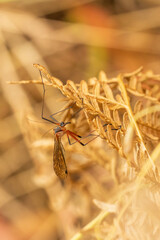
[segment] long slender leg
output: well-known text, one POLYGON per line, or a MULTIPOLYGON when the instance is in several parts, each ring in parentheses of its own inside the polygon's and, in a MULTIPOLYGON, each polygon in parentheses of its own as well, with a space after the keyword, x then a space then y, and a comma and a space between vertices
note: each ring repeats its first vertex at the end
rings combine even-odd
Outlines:
POLYGON ((76 141, 72 143, 71 142, 69 138, 69 135, 67 134, 68 141, 70 145, 72 145, 76 143, 78 142, 76 141))
MULTIPOLYGON (((68 109, 72 108, 75 104, 76 102, 71 106, 62 110, 59 111, 51 115, 50 114, 50 118, 52 118, 52 120, 48 119, 45 117, 44 116, 44 104, 45 92, 46 92, 43 80, 42 74, 40 70, 39 70, 42 82, 43 88, 43 94, 42 105, 42 109, 41 118, 49 122, 53 123, 57 125, 59 125, 59 123, 53 116, 68 109)), ((72 117, 76 114, 77 114, 77 112, 75 113, 74 113, 72 117)), ((82 109, 78 110, 79 113, 80 110, 82 109)), ((83 99, 82 100, 83 102, 83 99)))
POLYGON ((84 146, 88 144, 88 143, 92 141, 98 137, 99 137, 99 135, 95 135, 91 133, 95 131, 96 130, 91 131, 90 134, 89 134, 86 136, 82 137, 68 130, 66 132, 68 139, 69 144, 72 145, 76 143, 77 142, 78 142, 82 145, 84 146), (94 138, 90 140, 86 143, 85 144, 83 143, 78 139, 77 138, 77 137, 81 138, 81 140, 85 139, 90 136, 94 136, 94 138), (72 144, 69 138, 70 135, 74 140, 77 140, 74 142, 72 144))
MULTIPOLYGON (((71 105, 71 106, 61 110, 55 113, 50 115, 50 116, 54 121, 55 119, 54 117, 53 119, 53 116, 59 113, 64 112, 64 111, 69 109, 72 108, 73 108, 73 106, 74 106, 76 102, 74 103, 72 104, 74 105, 71 105)), ((56 120, 56 121, 57 121, 58 120, 56 120)))
MULTIPOLYGON (((68 130, 66 133, 67 133, 68 141, 70 145, 72 145, 76 143, 77 142, 78 142, 82 145, 85 146, 89 143, 94 140, 98 137, 99 137, 99 135, 91 134, 97 130, 95 130, 91 131, 87 136, 82 137, 79 135, 75 134, 75 133, 68 130), (85 139, 91 136, 94 136, 94 138, 93 138, 86 143, 85 144, 78 140, 76 137, 81 138, 81 140, 85 139), (69 140, 69 136, 70 136, 76 140, 75 142, 71 143, 70 138, 69 140)), ((114 130, 118 130, 122 127, 120 125, 118 129, 111 129, 114 130)), ((105 124, 104 123, 103 127, 107 125, 109 125, 107 124, 105 124)), ((110 125, 111 125, 113 124, 109 124, 110 125)), ((105 132, 107 131, 106 129, 105 132)))
MULTIPOLYGON (((83 146, 87 145, 87 144, 96 138, 100 136, 99 135, 91 134, 97 130, 93 130, 87 135, 82 137, 82 136, 75 134, 75 133, 68 130, 67 133, 68 141, 70 145, 72 145, 76 143, 76 142, 80 142, 76 140, 75 142, 71 143, 70 138, 69 140, 69 135, 72 137, 74 136, 80 138, 81 138, 81 140, 85 139, 91 136, 92 136, 96 137, 92 139, 87 142, 86 144, 82 143, 83 146), (68 133, 69 131, 69 134, 68 133)), ((102 125, 105 126, 109 124, 107 124, 102 125)))
MULTIPOLYGON (((89 134, 88 136, 80 138, 83 139, 84 139, 90 136, 96 136, 90 140, 86 143, 85 144, 79 141, 78 141, 81 145, 85 146, 89 143, 96 139, 96 138, 100 136, 101 135, 97 135, 89 134)), ((122 127, 120 125, 118 129, 111 129, 114 130, 118 130, 122 127)), ((73 144, 77 142, 75 142, 70 144, 71 146, 73 144)), ((69 135, 68 137, 68 141, 69 141, 69 135)), ((73 137, 71 134, 70 136, 73 137)), ((106 129, 105 133, 107 131, 106 129)), ((75 138, 74 139, 77 141, 75 138)), ((93 131, 95 131, 94 129, 93 131)))
MULTIPOLYGON (((73 107, 76 103, 75 101, 71 106, 61 110, 55 113, 50 115, 50 117, 54 120, 56 119, 54 118, 52 117, 57 114, 65 111, 71 108, 73 108, 73 107)), ((79 110, 74 113, 71 117, 71 119, 79 112, 83 109, 81 107, 79 110)), ((81 98, 82 102, 83 104, 83 98, 81 98)))
POLYGON ((71 119, 83 109, 81 107, 80 109, 75 112, 75 113, 71 115, 70 119, 71 119))
MULTIPOLYGON (((83 107, 81 108, 74 113, 71 117, 71 119, 83 109, 83 107)), ((83 104, 83 98, 79 98, 82 100, 82 106, 83 104)))
MULTIPOLYGON (((89 143, 94 140, 101 135, 94 135, 95 137, 87 142, 87 144, 86 142, 83 146, 87 145, 89 143)), ((118 129, 110 129, 113 130, 117 130, 121 129, 121 127, 120 125, 118 129)), ((105 133, 107 131, 106 129, 105 133)), ((108 124, 107 123, 107 125, 108 125, 108 124)), ((111 125, 111 124, 110 123, 110 125, 111 125)), ((92 134, 91 133, 91 135, 92 135, 92 134)), ((88 136, 89 136, 89 135, 88 134, 88 136)))
MULTIPOLYGON (((68 133, 67 135, 69 144, 72 145, 76 143, 77 142, 78 142, 83 146, 85 146, 92 141, 98 137, 99 137, 99 135, 95 135, 91 134, 85 137, 94 136, 96 136, 90 140, 86 143, 85 144, 80 141, 73 135, 68 133), (77 141, 74 142, 72 144, 69 138, 69 136, 70 136, 77 141)), ((83 137, 83 139, 84 139, 84 138, 83 137)))
MULTIPOLYGON (((121 124, 120 127, 119 125, 117 129, 116 128, 110 129, 113 130, 118 130, 121 129, 121 124)), ((108 125, 113 125, 109 123, 107 123, 102 126, 104 127, 108 125)), ((107 132, 107 129, 104 131, 107 132)))
POLYGON ((104 127, 108 125, 112 125, 113 124, 107 123, 102 126, 104 127))
POLYGON ((41 78, 43 87, 43 93, 42 106, 41 118, 49 122, 53 123, 57 125, 58 121, 55 119, 53 119, 54 121, 51 120, 46 118, 45 116, 44 118, 44 103, 45 93, 45 89, 42 75, 41 71, 39 71, 40 73, 41 78))
POLYGON ((75 140, 77 141, 75 142, 74 143, 78 142, 82 145, 84 146, 84 144, 77 138, 76 137, 73 133, 72 135, 72 132, 68 130, 66 132, 68 139, 69 144, 71 145, 74 144, 70 142, 69 136, 70 136, 75 140))
POLYGON ((90 131, 88 135, 81 137, 83 136, 78 135, 73 132, 69 131, 71 134, 79 138, 81 138, 81 140, 93 135, 92 133, 96 131, 97 130, 94 130, 90 131))
MULTIPOLYGON (((73 132, 69 131, 73 134, 72 135, 78 136, 77 137, 81 138, 81 140, 86 138, 90 136, 100 136, 98 135, 91 134, 97 130, 91 130, 93 131, 89 132, 89 134, 85 136, 81 137, 83 136, 78 135, 73 132)), ((109 125, 113 125, 111 124, 104 124, 103 127, 109 125)), ((122 127, 120 125, 120 128, 116 129, 111 129, 114 130, 118 130, 122 127)), ((105 132, 107 131, 106 129, 105 132)))
POLYGON ((100 136, 98 135, 94 135, 96 136, 87 142, 88 143, 83 144, 83 146, 87 146, 86 145, 94 140, 100 136))

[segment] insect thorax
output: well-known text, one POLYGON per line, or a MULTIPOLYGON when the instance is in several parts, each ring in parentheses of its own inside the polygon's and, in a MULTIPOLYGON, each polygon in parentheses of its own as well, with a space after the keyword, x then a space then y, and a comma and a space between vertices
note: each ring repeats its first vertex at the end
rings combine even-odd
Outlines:
POLYGON ((58 128, 57 126, 54 130, 55 133, 57 133, 62 131, 62 128, 58 126, 58 128))

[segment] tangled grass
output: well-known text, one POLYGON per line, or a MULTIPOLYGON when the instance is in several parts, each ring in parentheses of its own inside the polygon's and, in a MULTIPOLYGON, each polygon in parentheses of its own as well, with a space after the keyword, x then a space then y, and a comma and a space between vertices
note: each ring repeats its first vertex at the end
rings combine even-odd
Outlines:
MULTIPOLYGON (((72 115, 75 110, 82 109, 79 114, 72 117, 72 130, 76 131, 80 127, 80 134, 85 135, 87 131, 96 130, 99 136, 95 141, 93 141, 85 147, 76 144, 72 147, 65 144, 67 153, 67 163, 69 167, 70 175, 66 182, 66 189, 64 190, 61 185, 53 186, 52 183, 58 180, 54 177, 49 179, 50 166, 46 165, 46 159, 51 158, 51 152, 53 148, 53 142, 52 137, 35 140, 35 131, 38 134, 37 128, 31 131, 30 140, 32 143, 32 154, 37 172, 36 182, 45 189, 49 197, 53 210, 57 208, 61 209, 69 199, 73 200, 72 192, 74 187, 79 190, 78 194, 80 201, 80 212, 74 212, 75 216, 70 216, 74 220, 81 216, 82 220, 82 225, 87 224, 82 228, 75 228, 71 232, 72 224, 68 223, 70 231, 64 233, 68 240, 72 234, 72 240, 85 239, 158 239, 160 232, 159 218, 160 206, 159 202, 160 194, 159 188, 160 184, 160 166, 159 162, 160 148, 159 137, 160 139, 160 75, 155 75, 150 71, 144 72, 142 67, 131 73, 121 74, 114 78, 109 79, 104 72, 100 72, 98 78, 92 78, 87 81, 82 80, 78 85, 69 79, 65 85, 58 79, 50 75, 44 67, 35 63, 34 65, 44 76, 44 84, 54 88, 58 88, 68 101, 67 106, 71 106, 75 101, 77 106, 68 110, 62 120, 63 122, 72 115), (100 212, 97 216, 91 214, 92 204, 92 200, 100 212), (57 190, 61 195, 56 195, 57 190), (74 235, 76 229, 78 233, 74 235)), ((21 81, 21 83, 31 83, 42 84, 42 80, 32 80, 28 81, 21 81)))

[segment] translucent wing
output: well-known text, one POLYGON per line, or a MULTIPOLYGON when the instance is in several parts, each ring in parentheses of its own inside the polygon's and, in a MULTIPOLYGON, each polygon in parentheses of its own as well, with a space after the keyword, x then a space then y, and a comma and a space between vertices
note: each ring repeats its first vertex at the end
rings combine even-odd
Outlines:
POLYGON ((65 162, 64 151, 63 146, 61 142, 61 138, 57 135, 55 135, 54 140, 54 144, 53 161, 53 167, 56 174, 59 178, 64 179, 67 177, 67 167, 65 162))

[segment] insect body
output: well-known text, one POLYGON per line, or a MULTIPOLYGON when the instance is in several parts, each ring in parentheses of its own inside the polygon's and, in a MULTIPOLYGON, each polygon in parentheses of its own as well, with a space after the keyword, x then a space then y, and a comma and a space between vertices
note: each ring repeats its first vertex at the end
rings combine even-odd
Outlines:
MULTIPOLYGON (((64 149, 61 141, 61 137, 65 134, 66 128, 64 126, 59 126, 54 129, 55 136, 54 134, 54 143, 53 160, 53 167, 56 174, 58 176, 62 179, 65 179, 67 175, 67 167, 65 162, 64 149)), ((62 125, 62 123, 60 124, 62 125)))
POLYGON ((84 144, 77 139, 77 137, 80 138, 82 137, 70 131, 65 128, 65 125, 70 124, 70 122, 65 122, 67 123, 62 122, 57 124, 60 126, 57 126, 54 130, 55 135, 54 136, 54 144, 53 161, 53 166, 54 170, 58 177, 62 178, 60 179, 65 179, 67 175, 67 167, 65 162, 64 149, 61 140, 62 136, 66 134, 68 138, 69 143, 71 144, 69 137, 70 136, 76 140, 76 142, 78 142, 82 145, 84 146, 84 144))

